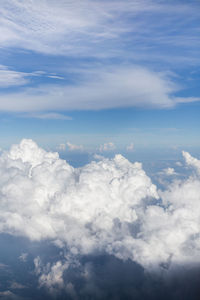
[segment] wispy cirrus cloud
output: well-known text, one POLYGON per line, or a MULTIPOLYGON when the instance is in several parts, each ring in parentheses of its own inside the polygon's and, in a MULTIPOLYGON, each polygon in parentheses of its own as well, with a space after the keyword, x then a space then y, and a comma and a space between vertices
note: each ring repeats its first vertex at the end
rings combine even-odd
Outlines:
MULTIPOLYGON (((48 54, 54 54, 108 57, 113 56, 121 56, 125 53, 129 53, 133 58, 148 52, 149 57, 152 53, 151 49, 153 46, 154 53, 160 54, 157 48, 159 44, 164 47, 171 45, 180 50, 175 56, 180 57, 180 51, 184 57, 186 56, 184 50, 190 51, 199 45, 198 38, 198 29, 195 21, 198 20, 199 10, 199 5, 183 3, 176 1, 172 3, 166 2, 146 0, 123 1, 119 0, 99 1, 75 1, 63 0, 58 2, 54 0, 48 1, 44 0, 40 1, 29 2, 25 1, 4 0, 1 4, 0 23, 1 28, 0 43, 1 47, 13 47, 25 49, 48 54), (171 23, 176 23, 176 30, 171 29, 171 23), (192 27, 192 33, 187 29, 192 27), (187 17, 190 12, 190 18, 187 17)), ((166 51, 165 55, 169 56, 166 51)))
POLYGON ((12 70, 6 66, 2 65, 0 65, 0 88, 6 88, 14 86, 20 86, 27 85, 29 82, 30 76, 32 76, 32 74, 30 73, 21 72, 14 70, 12 70))
MULTIPOLYGON (((63 0, 58 2, 54 0, 48 1, 44 0, 31 2, 10 0, 1 2, 0 23, 1 28, 0 43, 1 49, 24 49, 28 52, 34 52, 63 57, 56 68, 63 70, 59 73, 55 72, 55 66, 47 71, 26 73, 4 67, 0 68, 0 88, 13 86, 24 87, 16 91, 1 93, 0 98, 0 111, 21 112, 55 111, 56 113, 62 110, 94 110, 127 107, 162 108, 170 108, 179 103, 185 103, 199 101, 199 96, 181 97, 177 94, 182 88, 175 83, 175 79, 168 71, 156 72, 148 65, 162 60, 174 62, 199 59, 199 55, 195 54, 200 46, 198 40, 198 6, 194 4, 190 5, 176 1, 172 4, 159 1, 144 0, 124 1, 119 0, 99 1, 75 1, 63 0), (75 64, 69 71, 64 64, 66 57, 78 58, 88 66, 81 68, 79 63, 75 64), (83 57, 94 57, 98 58, 99 63, 84 61, 83 57), (119 57, 117 62, 104 63, 106 58, 119 57), (44 80, 39 80, 34 80, 33 76, 42 76, 44 80), (172 30, 171 23, 176 23, 176 28, 172 30), (188 12, 192 13, 189 19, 188 12)), ((37 118, 47 118, 44 114, 37 118)), ((163 70, 163 66, 156 69, 163 70)))
POLYGON ((20 117, 31 118, 39 119, 44 120, 72 120, 72 117, 59 113, 51 112, 48 112, 44 113, 34 113, 30 114, 20 115, 20 117))

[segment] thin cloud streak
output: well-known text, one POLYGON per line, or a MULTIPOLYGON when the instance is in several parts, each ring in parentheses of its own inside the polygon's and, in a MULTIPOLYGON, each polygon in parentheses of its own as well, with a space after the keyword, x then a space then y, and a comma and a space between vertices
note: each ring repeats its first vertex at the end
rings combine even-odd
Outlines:
POLYGON ((175 45, 182 53, 182 47, 190 51, 198 46, 199 47, 197 27, 194 22, 198 19, 199 13, 197 4, 189 5, 178 2, 171 4, 163 2, 146 0, 144 1, 117 1, 73 1, 63 0, 58 2, 53 0, 49 1, 44 0, 31 2, 10 0, 8 1, 2 1, 0 18, 1 32, 0 43, 1 47, 16 47, 47 54, 70 56, 88 56, 106 57, 119 56, 124 57, 125 53, 133 53, 135 49, 138 54, 144 49, 148 50, 148 55, 152 55, 150 50, 153 44, 154 51, 158 45, 175 45), (176 23, 176 32, 171 29, 171 23, 176 23), (128 51, 128 45, 130 46, 130 38, 134 46, 128 51), (188 31, 188 27, 192 27, 192 32, 188 31), (183 19, 185 24, 190 24, 187 26, 183 26, 183 19))

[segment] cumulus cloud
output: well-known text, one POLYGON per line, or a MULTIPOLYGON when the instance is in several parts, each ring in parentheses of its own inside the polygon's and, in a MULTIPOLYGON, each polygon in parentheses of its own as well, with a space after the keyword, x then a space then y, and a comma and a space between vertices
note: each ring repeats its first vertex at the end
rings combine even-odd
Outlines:
MULTIPOLYGON (((60 158, 57 153, 47 152, 39 147, 31 140, 23 140, 19 145, 13 145, 9 151, 1 154, 0 159, 0 188, 1 192, 0 213, 0 231, 18 236, 24 236, 33 241, 49 240, 63 251, 62 257, 57 262, 44 264, 39 257, 35 258, 35 267, 41 286, 55 286, 62 288, 64 284, 63 274, 73 265, 78 266, 80 257, 87 255, 102 254, 111 255, 122 261, 130 260, 149 270, 155 269, 160 270, 173 268, 174 265, 181 265, 196 264, 200 262, 200 241, 199 237, 200 215, 199 209, 200 193, 200 183, 199 172, 186 179, 172 181, 165 190, 158 190, 144 171, 140 163, 131 163, 121 155, 117 155, 112 159, 103 158, 99 162, 94 161, 83 167, 76 169, 60 158)), ((185 163, 199 169, 199 161, 184 151, 185 163)))
POLYGON ((197 172, 200 173, 200 160, 197 159, 193 157, 187 152, 183 151, 182 153, 184 158, 185 158, 187 165, 188 165, 194 168, 194 170, 195 168, 197 172))
POLYGON ((78 145, 70 143, 71 142, 65 142, 67 143, 62 143, 58 145, 57 149, 60 151, 65 151, 67 148, 67 150, 72 152, 75 151, 83 151, 84 149, 85 148, 81 145, 78 145))
POLYGON ((175 175, 176 173, 174 169, 175 168, 168 167, 170 168, 166 168, 161 172, 164 174, 168 176, 175 175))
POLYGON ((40 240, 44 238, 50 238, 59 240, 70 245, 71 249, 75 252, 80 251, 84 253, 90 252, 97 247, 103 247, 107 245, 108 234, 109 230, 113 230, 113 237, 117 238, 118 234, 114 231, 113 224, 120 222, 133 222, 138 219, 134 207, 149 197, 157 197, 156 188, 151 181, 146 175, 139 163, 132 164, 120 155, 111 160, 106 159, 99 162, 92 162, 84 167, 76 170, 64 161, 60 159, 57 153, 46 152, 37 146, 33 141, 28 140, 24 140, 18 145, 13 145, 9 153, 4 153, 1 157, 1 162, 2 166, 1 171, 2 177, 1 188, 2 198, 1 223, 0 228, 14 234, 22 234, 33 240, 40 240), (68 228, 67 236, 65 233, 65 228, 68 228), (98 236, 93 235, 97 230, 98 236), (17 211, 12 213, 12 208, 17 211), (24 228, 24 221, 27 223, 24 228))
POLYGON ((109 143, 105 143, 101 145, 100 144, 99 151, 102 152, 107 151, 111 151, 115 150, 116 147, 115 146, 113 142, 107 142, 109 143))

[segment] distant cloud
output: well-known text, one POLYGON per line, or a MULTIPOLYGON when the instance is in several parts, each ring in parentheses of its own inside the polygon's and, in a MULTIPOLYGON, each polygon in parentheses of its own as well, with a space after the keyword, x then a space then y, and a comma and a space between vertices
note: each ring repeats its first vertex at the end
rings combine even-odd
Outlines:
POLYGON ((11 283, 10 288, 11 289, 16 289, 14 290, 19 289, 23 289, 27 287, 19 283, 14 281, 14 282, 11 283))
POLYGON ((63 114, 51 112, 52 113, 40 113, 28 114, 24 115, 24 117, 40 119, 47 120, 71 120, 73 119, 69 116, 67 116, 63 114))
POLYGON ((164 174, 168 176, 175 175, 176 173, 174 169, 175 168, 169 168, 171 167, 165 169, 161 172, 164 174))
POLYGON ((106 158, 102 155, 96 154, 95 154, 93 155, 94 159, 98 160, 102 160, 106 158))
POLYGON ((65 78, 60 76, 54 75, 48 75, 49 78, 58 79, 63 80, 65 78))
POLYGON ((70 143, 71 142, 65 142, 67 143, 62 143, 58 145, 57 149, 60 151, 66 151, 64 150, 73 151, 83 151, 84 149, 85 148, 81 145, 78 145, 70 143))
POLYGON ((133 143, 129 143, 131 144, 127 146, 126 149, 128 151, 133 151, 134 149, 134 144, 133 143))
POLYGON ((64 143, 62 143, 58 145, 57 149, 61 151, 65 151, 66 149, 66 144, 64 143))
POLYGON ((105 143, 101 145, 100 144, 99 151, 102 152, 111 151, 115 150, 116 147, 115 147, 114 143, 110 142, 106 143, 105 143))
POLYGON ((83 150, 83 146, 81 145, 71 144, 73 143, 67 142, 66 144, 68 148, 69 151, 78 151, 83 150))
POLYGON ((28 253, 22 253, 19 257, 20 260, 24 262, 26 262, 27 261, 28 253))

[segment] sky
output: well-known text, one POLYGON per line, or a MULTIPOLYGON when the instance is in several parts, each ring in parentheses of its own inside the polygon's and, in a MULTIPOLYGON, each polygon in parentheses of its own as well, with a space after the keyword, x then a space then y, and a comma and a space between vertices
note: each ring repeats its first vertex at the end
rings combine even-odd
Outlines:
POLYGON ((112 143, 114 149, 99 152, 123 152, 130 157, 130 152, 143 153, 141 160, 148 156, 148 151, 159 154, 163 153, 162 158, 172 158, 186 150, 196 154, 199 148, 199 75, 199 9, 199 1, 156 1, 144 0, 72 1, 65 0, 59 1, 18 1, 10 0, 1 2, 0 20, 1 24, 0 53, 0 108, 1 148, 9 148, 12 143, 19 142, 23 138, 31 138, 47 149, 57 150, 63 155, 70 151, 95 153, 102 149, 102 145, 112 143), (76 146, 73 150, 68 147, 67 142, 76 146))
POLYGON ((83 0, 1 0, 0 5, 0 168, 0 299, 7 300, 55 299, 80 300, 113 300, 161 300, 200 299, 200 232, 200 150, 199 129, 200 95, 199 91, 200 39, 200 2, 196 0, 83 0))

